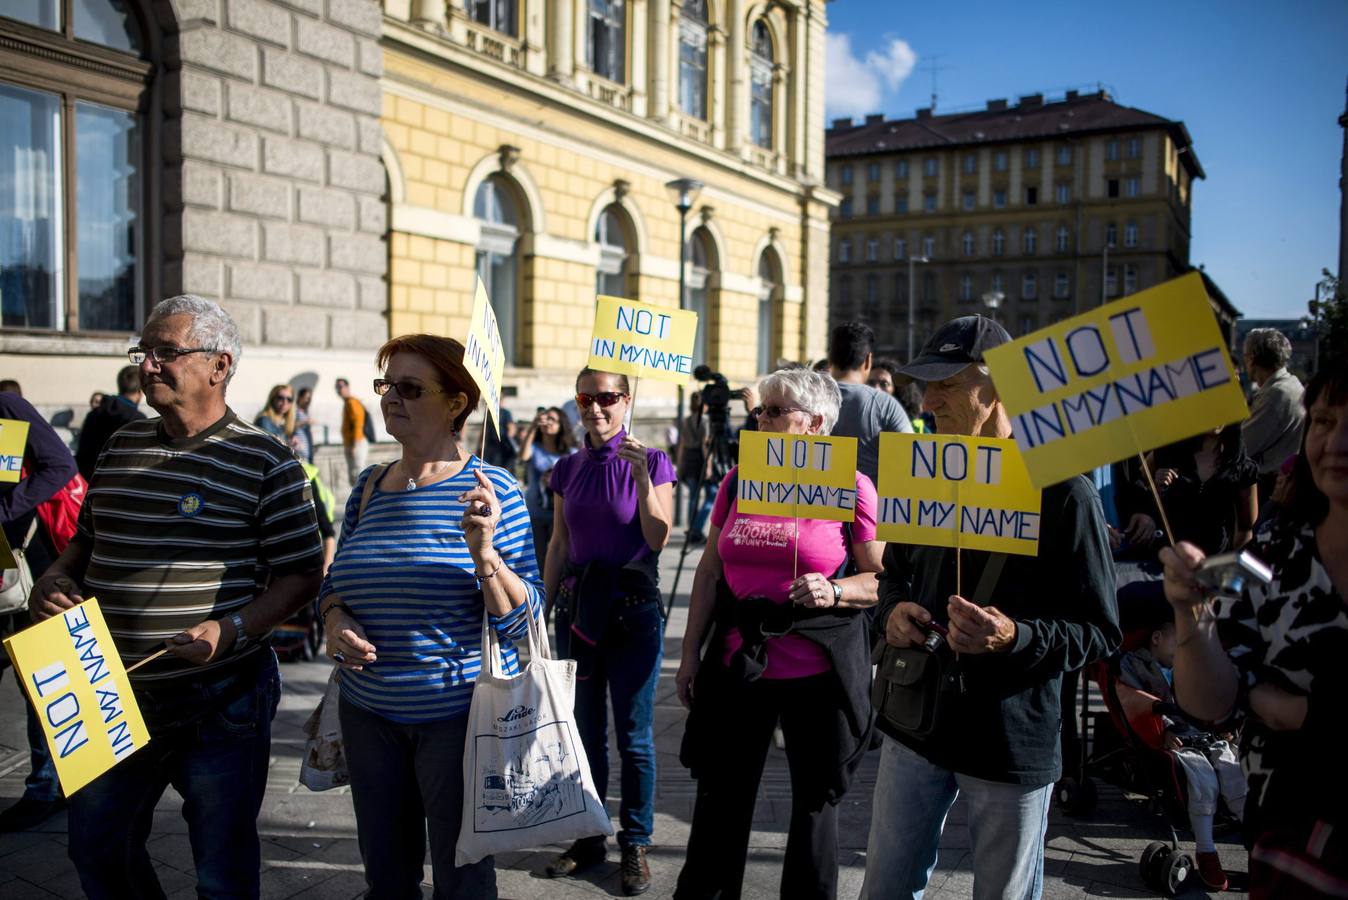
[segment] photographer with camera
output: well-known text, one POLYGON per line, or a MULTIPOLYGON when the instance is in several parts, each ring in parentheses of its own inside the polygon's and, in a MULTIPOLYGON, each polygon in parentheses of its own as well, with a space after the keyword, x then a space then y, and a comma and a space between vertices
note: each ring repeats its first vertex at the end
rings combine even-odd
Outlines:
POLYGON ((1348 367, 1340 362, 1322 371, 1308 384, 1303 398, 1306 422, 1288 501, 1276 518, 1261 528, 1249 549, 1272 568, 1267 581, 1243 559, 1207 560, 1200 549, 1187 541, 1161 551, 1167 598, 1174 607, 1177 642, 1173 685, 1179 706, 1196 719, 1220 724, 1238 713, 1245 716, 1239 753, 1250 786, 1245 808, 1245 839, 1250 851, 1250 897, 1295 896, 1343 896, 1348 893, 1348 835, 1342 827, 1348 817, 1348 779, 1341 757, 1345 738, 1341 704, 1348 681, 1348 612, 1343 603, 1348 594, 1348 367))
MULTIPOLYGON (((920 896, 935 865, 945 818, 959 793, 968 799, 976 896, 1038 898, 1042 881, 1045 830, 1053 785, 1062 774, 1059 733, 1063 715, 1059 699, 1063 676, 1111 653, 1120 643, 1113 572, 1099 497, 1089 477, 1076 476, 1042 491, 1038 556, 1005 555, 945 548, 891 543, 886 547, 875 626, 884 643, 872 695, 884 740, 874 794, 863 897, 878 900, 920 896)), ((985 350, 1012 340, 1000 325, 979 315, 956 319, 939 329, 902 373, 925 382, 924 408, 935 413, 938 433, 1010 438, 1011 422, 982 361, 985 350)))

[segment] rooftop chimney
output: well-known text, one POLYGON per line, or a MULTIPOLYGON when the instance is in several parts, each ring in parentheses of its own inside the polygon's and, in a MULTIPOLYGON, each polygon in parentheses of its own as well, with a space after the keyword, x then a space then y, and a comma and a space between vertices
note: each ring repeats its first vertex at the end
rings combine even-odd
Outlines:
POLYGON ((836 129, 853 127, 853 120, 850 116, 845 118, 837 118, 832 121, 831 128, 836 129))
POLYGON ((987 111, 1005 111, 1008 107, 1008 100, 1004 98, 1000 98, 987 101, 987 111))
POLYGON ((916 118, 919 120, 930 119, 932 115, 932 108, 929 107, 925 108, 920 108, 916 110, 916 118))
POLYGON ((866 115, 865 120, 866 125, 878 124, 884 121, 884 113, 873 113, 866 115))
POLYGON ((1078 99, 1079 95, 1079 90, 1068 90, 1066 93, 1066 97, 1065 99, 1069 101, 1073 100, 1078 99))
POLYGON ((1043 106, 1044 97, 1041 92, 1036 94, 1021 96, 1018 102, 1018 106, 1022 108, 1037 108, 1043 106))

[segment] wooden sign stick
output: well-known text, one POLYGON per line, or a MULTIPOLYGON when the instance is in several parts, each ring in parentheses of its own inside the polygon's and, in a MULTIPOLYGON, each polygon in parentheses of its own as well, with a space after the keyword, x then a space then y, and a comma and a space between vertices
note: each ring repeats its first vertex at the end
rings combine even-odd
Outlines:
POLYGON ((482 405, 484 419, 483 420, 480 451, 479 456, 481 462, 485 464, 485 450, 487 438, 487 431, 490 424, 490 418, 487 412, 485 401, 482 405))
POLYGON ((1165 510, 1145 454, 1139 452, 1139 457, 1147 481, 1161 517, 1162 521, 1169 544, 1173 547, 1176 542, 1165 510))
POLYGON ((125 672, 129 674, 139 668, 155 660, 169 652, 169 648, 167 646, 142 660, 131 666, 126 668, 125 672))

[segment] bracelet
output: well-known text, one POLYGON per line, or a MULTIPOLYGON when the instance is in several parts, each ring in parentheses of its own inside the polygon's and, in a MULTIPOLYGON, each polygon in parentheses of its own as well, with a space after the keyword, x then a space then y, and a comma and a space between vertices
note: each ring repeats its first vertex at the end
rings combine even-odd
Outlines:
POLYGON ((335 609, 341 609, 354 619, 354 614, 350 607, 343 602, 337 601, 329 605, 320 611, 320 621, 325 627, 327 615, 335 609))
POLYGON ((503 566, 503 561, 499 558, 496 566, 489 574, 483 575, 475 574, 476 581, 479 587, 481 587, 483 583, 495 577, 501 570, 503 566))

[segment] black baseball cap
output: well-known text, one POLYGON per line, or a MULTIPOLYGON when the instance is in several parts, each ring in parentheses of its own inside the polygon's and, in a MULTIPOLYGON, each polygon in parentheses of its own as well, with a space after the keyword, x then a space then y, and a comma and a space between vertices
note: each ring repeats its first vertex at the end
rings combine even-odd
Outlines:
POLYGON ((918 356, 900 369, 902 374, 916 380, 927 382, 939 381, 957 374, 971 364, 983 361, 983 355, 986 350, 1013 340, 1008 333, 997 321, 978 315, 955 318, 943 326, 924 344, 918 356))

